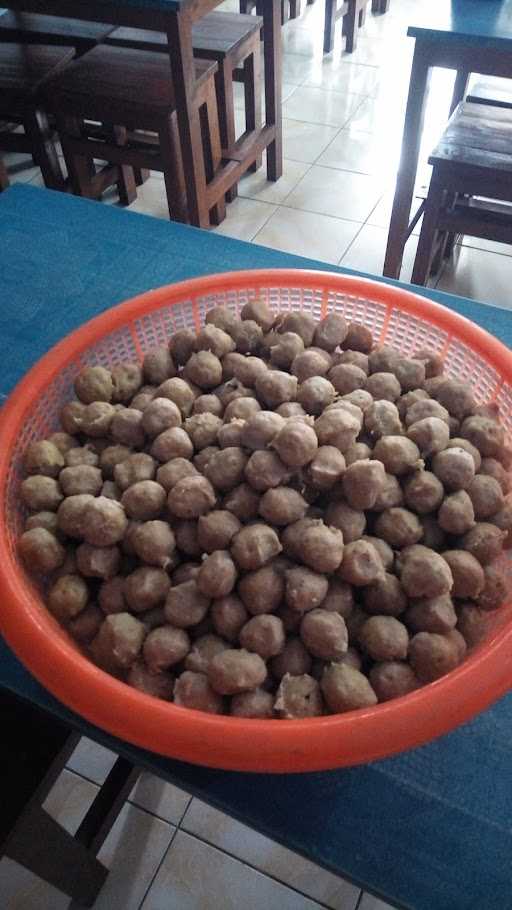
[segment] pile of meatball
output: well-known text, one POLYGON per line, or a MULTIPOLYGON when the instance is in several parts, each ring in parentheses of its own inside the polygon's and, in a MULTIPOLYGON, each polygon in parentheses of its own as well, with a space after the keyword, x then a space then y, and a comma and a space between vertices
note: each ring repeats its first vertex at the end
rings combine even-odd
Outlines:
POLYGON ((83 367, 74 380, 76 399, 64 405, 60 417, 62 430, 27 446, 20 495, 29 513, 18 549, 28 569, 41 575, 48 609, 101 668, 141 691, 186 708, 252 718, 300 718, 351 711, 403 696, 453 670, 485 633, 487 615, 505 602, 508 588, 498 560, 512 525, 512 496, 508 495, 511 456, 495 404, 477 405, 468 383, 444 376, 441 357, 424 349, 407 358, 390 346, 375 346, 370 330, 333 312, 318 322, 305 312, 274 313, 258 298, 244 305, 240 319, 223 306, 210 309, 200 332, 182 329, 138 363, 83 367))

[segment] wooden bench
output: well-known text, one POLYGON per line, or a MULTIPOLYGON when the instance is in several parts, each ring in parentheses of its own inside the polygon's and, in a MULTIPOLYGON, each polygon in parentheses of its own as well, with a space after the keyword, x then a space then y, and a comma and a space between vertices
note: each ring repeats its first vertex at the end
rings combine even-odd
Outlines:
POLYGON ((413 284, 425 285, 436 250, 456 234, 468 235, 505 243, 512 243, 512 142, 512 110, 489 105, 461 102, 455 110, 437 146, 428 159, 433 169, 412 276, 413 284))
POLYGON ((366 9, 369 0, 325 0, 324 40, 323 47, 324 55, 333 51, 336 23, 342 18, 342 34, 346 36, 346 43, 345 48, 347 53, 352 53, 357 45, 357 37, 358 29, 365 23, 366 9))
POLYGON ((88 22, 76 19, 67 19, 48 15, 9 11, 8 9, 0 18, 0 42, 10 41, 24 43, 66 46, 74 47, 78 55, 85 53, 103 40, 112 31, 113 26, 106 23, 88 22))

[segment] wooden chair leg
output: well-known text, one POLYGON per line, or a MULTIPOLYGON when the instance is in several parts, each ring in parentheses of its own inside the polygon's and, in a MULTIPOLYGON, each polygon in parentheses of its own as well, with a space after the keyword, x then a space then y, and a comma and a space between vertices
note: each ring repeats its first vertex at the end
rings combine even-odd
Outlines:
MULTIPOLYGON (((205 174, 207 184, 211 181, 217 172, 222 159, 222 154, 219 130, 219 121, 215 91, 208 90, 205 102, 200 109, 201 122, 205 163, 205 174)), ((223 194, 210 210, 211 223, 220 224, 226 216, 225 198, 223 194)))
POLYGON ((176 114, 174 112, 162 125, 159 131, 159 141, 170 219, 187 224, 190 220, 182 158, 180 147, 180 140, 176 114))
POLYGON ((360 8, 358 15, 358 25, 360 29, 364 26, 366 19, 366 4, 364 4, 362 8, 360 8))
POLYGON ((439 212, 444 198, 444 188, 441 182, 433 174, 431 181, 424 214, 411 280, 413 284, 424 286, 428 278, 435 249, 439 212))
POLYGON ((251 13, 254 7, 254 3, 253 0, 239 0, 239 10, 240 14, 247 14, 251 13))
MULTIPOLYGON (((236 139, 233 84, 233 65, 231 59, 225 58, 221 68, 220 63, 215 78, 215 83, 219 124, 221 147, 228 153, 235 143, 236 139)), ((227 202, 231 202, 237 195, 237 186, 235 185, 228 190, 225 197, 227 202)), ((258 40, 258 52, 259 50, 259 38, 258 40)))
MULTIPOLYGON (((124 206, 130 205, 137 197, 137 192, 134 172, 131 166, 122 164, 118 164, 119 177, 116 183, 118 191, 120 204, 124 206)), ((115 145, 119 147, 126 145, 127 139, 127 131, 124 126, 114 125, 112 128, 112 135, 115 145)))
POLYGON ((333 49, 334 45, 336 18, 336 0, 325 0, 324 40, 323 45, 323 50, 324 54, 330 53, 333 49))
POLYGON ((29 869, 35 874, 86 907, 92 906, 109 872, 86 847, 65 830, 41 807, 35 805, 23 815, 23 823, 15 828, 6 847, 5 853, 12 859, 29 869), (30 837, 27 836, 27 827, 30 831, 30 837))
POLYGON ((80 138, 81 134, 81 122, 79 117, 66 114, 56 113, 57 127, 60 138, 72 192, 76 195, 95 199, 95 194, 92 188, 91 179, 95 172, 94 164, 87 155, 79 155, 69 147, 68 137, 80 138))
MULTIPOLYGON (((257 47, 256 50, 246 58, 243 65, 244 75, 244 86, 246 121, 246 130, 251 131, 256 129, 260 126, 262 121, 261 98, 261 63, 257 47)), ((258 170, 262 163, 262 158, 260 154, 248 170, 253 171, 258 170)))
POLYGON ((6 189, 9 185, 9 180, 6 167, 2 159, 0 157, 0 192, 6 189))
POLYGON ((150 170, 145 168, 144 169, 138 168, 133 169, 134 172, 135 182, 137 186, 141 186, 149 179, 150 175, 150 170))
POLYGON ((53 138, 53 133, 49 125, 47 115, 40 109, 31 109, 26 112, 23 121, 23 125, 31 144, 33 157, 40 168, 46 187, 61 191, 66 189, 66 183, 53 138))
POLYGON ((294 19, 300 17, 301 13, 301 0, 289 0, 289 7, 290 11, 289 16, 290 19, 294 19))
POLYGON ((349 0, 349 9, 343 19, 343 23, 346 36, 346 52, 351 53, 356 49, 357 41, 357 0, 349 0))

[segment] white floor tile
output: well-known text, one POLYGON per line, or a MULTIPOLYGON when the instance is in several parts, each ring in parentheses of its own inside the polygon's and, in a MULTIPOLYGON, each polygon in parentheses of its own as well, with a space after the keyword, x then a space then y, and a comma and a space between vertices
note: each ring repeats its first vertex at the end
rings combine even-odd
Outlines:
POLYGON ((306 163, 284 159, 283 164, 283 174, 277 182, 267 181, 265 159, 264 155, 262 167, 255 173, 246 173, 239 183, 238 188, 239 196, 252 198, 263 202, 279 204, 283 202, 311 166, 306 163))
POLYGON ((34 177, 40 173, 39 167, 35 166, 32 157, 27 155, 15 153, 4 153, 2 157, 8 172, 9 179, 11 184, 19 182, 31 182, 34 177))
POLYGON ((169 211, 167 200, 165 185, 163 179, 151 176, 143 185, 137 188, 137 198, 129 207, 130 211, 153 215, 155 217, 169 220, 169 211))
POLYGON ((183 829, 220 848, 312 898, 322 902, 335 910, 354 910, 360 893, 358 888, 330 873, 200 801, 194 798, 182 823, 183 829))
POLYGON ((153 775, 143 771, 129 798, 130 802, 141 808, 158 816, 171 824, 178 825, 191 799, 188 793, 153 775))
POLYGON ((121 811, 116 822, 98 855, 99 860, 109 868, 109 875, 94 906, 94 910, 138 910, 141 903, 175 833, 175 828, 152 816, 126 803, 121 811))
POLYGON ((377 135, 359 130, 350 126, 341 130, 318 159, 318 164, 327 166, 332 168, 366 174, 379 174, 382 183, 382 177, 389 180, 396 172, 400 153, 401 137, 396 133, 377 135))
POLYGON ((282 78, 284 83, 292 83, 296 85, 302 85, 310 75, 315 66, 313 59, 307 58, 300 54, 283 53, 282 58, 282 78))
POLYGON ((56 820, 70 833, 74 835, 82 820, 93 801, 99 790, 98 786, 70 771, 65 769, 61 774, 49 794, 43 806, 50 815, 56 820))
POLYGON ((287 53, 309 57, 314 56, 321 57, 323 52, 323 37, 321 31, 317 29, 298 28, 290 29, 285 26, 282 30, 282 41, 283 51, 287 53))
POLYGON ((360 227, 359 223, 346 221, 328 216, 286 208, 281 206, 254 239, 256 243, 284 251, 334 264, 337 263, 355 236, 360 227))
POLYGON ((353 95, 349 93, 331 91, 327 92, 317 87, 300 86, 296 89, 288 100, 283 104, 283 117, 318 124, 341 127, 347 122, 364 100, 360 95, 353 95))
POLYGON ((282 910, 318 910, 318 904, 212 847, 179 830, 140 910, 216 910, 241 910, 261 910, 265 908, 278 908, 282 910))
POLYGON ((385 99, 370 97, 363 100, 349 120, 350 128, 366 132, 374 133, 378 136, 396 133, 401 139, 404 120, 404 103, 394 95, 387 95, 385 99))
POLYGON ((260 201, 238 197, 227 206, 225 219, 220 225, 214 228, 215 233, 247 241, 251 241, 275 211, 277 206, 260 201))
POLYGON ((373 91, 378 83, 378 72, 377 68, 349 62, 350 58, 346 56, 342 57, 333 54, 325 57, 318 61, 315 68, 304 84, 308 86, 316 86, 326 90, 333 90, 341 92, 348 92, 364 96, 373 91))
POLYGON ((360 222, 364 222, 375 207, 382 194, 382 182, 366 175, 328 169, 315 165, 306 174, 286 199, 286 205, 290 207, 360 222))
POLYGON ((392 905, 377 898, 376 897, 365 892, 360 903, 358 910, 394 910, 392 905))
MULTIPOLYGON (((283 153, 285 158, 313 164, 338 133, 340 128, 292 119, 283 118, 283 153)), ((295 93, 290 100, 294 99, 295 93)))
POLYGON ((469 247, 508 256, 512 256, 512 244, 495 242, 481 238, 465 236, 462 241, 463 246, 469 247))
POLYGON ((68 763, 68 768, 96 783, 102 784, 116 761, 116 754, 86 737, 82 737, 78 745, 72 755, 68 763))
POLYGON ((438 289, 510 309, 512 305, 512 298, 510 289, 512 282, 512 261, 511 257, 494 254, 478 249, 462 246, 456 260, 447 264, 437 285, 438 289))
MULTIPOLYGON (((340 264, 355 270, 367 272, 373 275, 382 275, 387 238, 387 229, 365 225, 341 260, 340 264)), ((417 237, 412 236, 406 244, 400 278, 404 281, 410 281, 416 251, 417 237)))

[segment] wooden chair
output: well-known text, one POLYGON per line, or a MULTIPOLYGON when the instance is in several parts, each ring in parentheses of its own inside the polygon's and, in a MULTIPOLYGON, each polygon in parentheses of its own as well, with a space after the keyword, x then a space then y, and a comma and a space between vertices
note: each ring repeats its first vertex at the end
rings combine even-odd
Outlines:
POLYGON ((9 180, 6 167, 1 157, 0 158, 0 192, 6 189, 9 185, 9 180))
POLYGON ((348 54, 356 49, 358 28, 364 24, 366 13, 366 8, 369 0, 325 0, 324 41, 323 48, 324 54, 329 53, 333 50, 336 24, 342 18, 342 34, 346 36, 346 44, 345 49, 348 54))
POLYGON ((125 760, 119 758, 91 805, 74 836, 70 834, 55 821, 42 806, 47 796, 70 757, 80 738, 64 725, 3 690, 0 695, 2 723, 2 749, 0 755, 0 791, 2 802, 0 817, 0 854, 11 858, 78 902, 80 906, 92 907, 109 872, 96 856, 141 772, 125 760))
POLYGON ((382 14, 386 13, 389 9, 390 5, 390 0, 372 0, 372 13, 382 14))
POLYGON ((435 253, 448 237, 458 234, 473 236, 505 243, 512 243, 512 138, 512 111, 489 105, 461 102, 455 110, 438 144, 428 160, 433 169, 412 276, 412 283, 424 285, 429 274, 435 253))
POLYGON ((30 154, 41 169, 45 185, 51 189, 64 190, 66 183, 55 145, 53 131, 50 127, 41 94, 45 82, 53 75, 63 70, 74 56, 74 50, 70 47, 39 45, 26 46, 13 43, 0 43, 0 120, 22 125, 24 132, 20 133, 7 130, 0 131, 0 150, 11 152, 30 154))
MULTIPOLYGON (((79 195, 100 198, 105 189, 118 179, 116 168, 154 169, 163 171, 170 216, 174 220, 190 222, 178 131, 174 91, 167 55, 118 47, 100 45, 76 61, 46 86, 46 99, 55 116, 73 192, 79 195), (93 160, 109 162, 107 166, 91 167, 93 160)), ((206 214, 200 226, 208 226, 208 212, 216 224, 225 216, 224 193, 213 195, 208 185, 222 162, 214 77, 217 70, 217 62, 196 59, 195 111, 204 139, 204 146, 193 149, 201 182, 196 189, 202 200, 201 208, 206 214)))
MULTIPOLYGON (((301 0, 281 0, 281 25, 285 24, 290 19, 297 18, 301 13, 301 0)), ((263 16, 263 8, 264 0, 239 0, 239 6, 240 14, 249 14, 256 10, 256 15, 263 16)))
MULTIPOLYGON (((246 131, 255 130, 261 123, 261 96, 260 33, 262 20, 255 16, 213 12, 206 15, 193 25, 192 34, 194 56, 199 59, 216 61, 218 65, 215 80, 221 145, 224 157, 228 157, 236 141, 233 87, 233 81, 239 81, 244 83, 246 131)), ((119 47, 128 47, 139 50, 167 52, 167 35, 147 30, 122 27, 115 29, 105 40, 106 44, 119 47)), ((236 187, 228 193, 228 200, 236 194, 236 187)), ((258 161, 250 168, 256 170, 258 161)))
POLYGON ((77 55, 83 54, 102 41, 113 30, 113 26, 106 23, 87 22, 82 20, 61 18, 56 16, 10 11, 6 11, 0 18, 0 42, 9 42, 66 46, 74 47, 77 55))
POLYGON ((468 95, 465 100, 471 103, 478 103, 487 104, 508 109, 512 109, 512 80, 510 79, 495 77, 489 77, 484 81, 479 81, 468 95))

